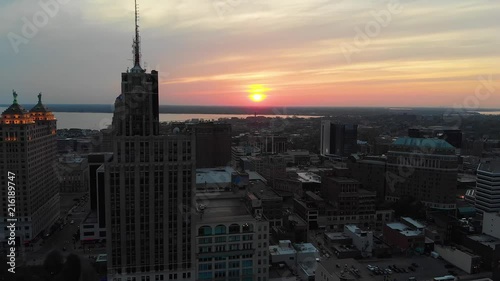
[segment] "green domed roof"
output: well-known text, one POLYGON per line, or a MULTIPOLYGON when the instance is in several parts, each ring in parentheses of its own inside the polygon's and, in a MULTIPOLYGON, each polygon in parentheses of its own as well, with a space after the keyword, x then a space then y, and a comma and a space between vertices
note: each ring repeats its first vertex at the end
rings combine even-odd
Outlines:
POLYGON ((14 90, 13 93, 13 101, 12 105, 7 108, 2 114, 24 114, 28 113, 27 110, 17 103, 17 94, 14 90))
POLYGON ((38 99, 39 99, 37 104, 29 111, 32 112, 47 112, 49 111, 47 107, 46 106, 42 104, 41 99, 42 94, 40 93, 39 92, 38 99))
POLYGON ((24 114, 28 113, 26 109, 25 109, 20 105, 16 103, 14 104, 13 104, 2 113, 3 114, 24 114))

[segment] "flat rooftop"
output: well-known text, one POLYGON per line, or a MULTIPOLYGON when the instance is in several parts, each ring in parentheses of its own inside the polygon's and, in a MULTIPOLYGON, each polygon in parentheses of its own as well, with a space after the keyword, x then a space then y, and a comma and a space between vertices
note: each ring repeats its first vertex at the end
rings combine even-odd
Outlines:
POLYGON ((196 184, 201 184, 208 183, 206 184, 223 183, 230 183, 231 181, 231 174, 236 171, 231 167, 222 167, 220 168, 212 168, 196 169, 196 184))
POLYGON ((349 225, 345 225, 345 229, 346 228, 351 232, 354 234, 358 235, 356 236, 361 236, 362 233, 373 233, 370 231, 368 231, 361 228, 356 225, 352 224, 347 224, 349 225))
POLYGON ((411 237, 423 235, 423 232, 419 230, 413 230, 406 225, 402 223, 396 222, 392 223, 385 224, 391 229, 399 231, 402 235, 409 237, 411 237))
POLYGON ((242 193, 226 192, 229 194, 215 194, 212 196, 203 194, 202 196, 198 195, 196 196, 197 202, 206 205, 202 215, 197 215, 197 220, 200 222, 204 222, 209 223, 213 221, 221 222, 226 221, 238 221, 238 219, 255 219, 249 213, 245 205, 242 193))
POLYGON ((289 255, 293 255, 297 252, 290 244, 290 247, 283 247, 279 245, 272 245, 270 246, 269 247, 269 252, 271 256, 289 255))
POLYGON ((327 239, 334 240, 339 240, 348 239, 352 239, 352 238, 348 236, 343 232, 332 232, 328 233, 324 233, 325 236, 329 238, 327 239))
POLYGON ((496 159, 494 160, 487 160, 479 164, 478 169, 478 171, 488 172, 489 173, 496 174, 500 174, 500 160, 496 159))
POLYGON ((282 197, 280 196, 263 182, 259 181, 254 181, 256 182, 250 182, 249 186, 247 188, 248 191, 252 193, 258 198, 262 200, 269 199, 273 199, 282 200, 282 197))
POLYGON ((338 279, 346 281, 351 280, 363 281, 374 280, 373 276, 370 275, 371 272, 367 269, 366 265, 363 265, 354 259, 350 258, 348 259, 326 259, 322 260, 318 263, 318 267, 322 267, 328 272, 332 275, 337 277, 338 279))
POLYGON ((297 179, 302 182, 315 183, 321 183, 321 177, 313 173, 309 172, 297 172, 297 179))
POLYGON ((414 226, 419 229, 426 228, 424 227, 426 226, 421 223, 409 217, 402 217, 400 218, 408 223, 412 224, 414 226))
POLYGON ((297 244, 293 244, 294 248, 296 249, 298 253, 319 253, 319 251, 313 244, 309 243, 299 243, 297 244))
POLYGON ((269 246, 269 252, 271 256, 284 255, 288 255, 298 253, 318 253, 319 255, 319 251, 313 244, 309 243, 292 243, 288 240, 280 240, 278 245, 273 245, 269 246))
POLYGON ((486 234, 482 234, 478 235, 473 235, 467 236, 471 239, 482 244, 491 248, 494 249, 496 245, 500 244, 500 239, 494 237, 486 234))
POLYGON ((248 173, 250 182, 251 181, 257 181, 259 180, 265 183, 267 183, 267 180, 261 175, 257 172, 255 171, 245 170, 246 173, 248 173))

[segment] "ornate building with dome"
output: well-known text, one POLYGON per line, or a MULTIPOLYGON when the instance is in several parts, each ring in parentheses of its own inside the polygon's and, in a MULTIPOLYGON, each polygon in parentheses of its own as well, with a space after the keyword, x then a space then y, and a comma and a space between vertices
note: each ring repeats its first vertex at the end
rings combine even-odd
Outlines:
MULTIPOLYGON (((17 102, 17 93, 13 90, 13 102, 2 114, 0 122, 0 185, 6 188, 9 180, 7 176, 9 172, 14 173, 15 177, 13 181, 15 185, 15 205, 16 233, 21 243, 26 245, 35 238, 49 231, 50 227, 56 222, 60 215, 59 181, 57 175, 57 166, 56 119, 53 113, 41 102, 42 95, 38 94, 38 102, 29 112, 17 102)), ((10 223, 6 222, 9 217, 7 188, 1 190, 0 235, 0 240, 6 241, 8 233, 4 228, 10 223)))

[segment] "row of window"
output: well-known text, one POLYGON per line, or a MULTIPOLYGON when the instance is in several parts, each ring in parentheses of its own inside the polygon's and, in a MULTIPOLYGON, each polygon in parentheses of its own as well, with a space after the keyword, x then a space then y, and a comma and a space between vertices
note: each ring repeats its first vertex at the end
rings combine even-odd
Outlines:
POLYGON ((226 234, 235 234, 243 232, 243 233, 248 232, 252 232, 253 230, 253 224, 245 223, 240 226, 239 224, 231 224, 228 228, 224 225, 218 225, 214 228, 212 230, 212 227, 208 226, 201 226, 198 230, 198 235, 201 236, 219 235, 226 234))

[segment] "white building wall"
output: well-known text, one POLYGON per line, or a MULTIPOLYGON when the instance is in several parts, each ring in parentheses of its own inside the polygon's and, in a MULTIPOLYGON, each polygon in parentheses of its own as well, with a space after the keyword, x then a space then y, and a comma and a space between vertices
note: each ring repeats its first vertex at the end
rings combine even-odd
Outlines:
POLYGON ((483 233, 500 239, 500 213, 483 213, 483 233))
POLYGON ((373 246, 373 233, 370 231, 363 231, 353 225, 346 225, 344 228, 344 233, 350 237, 352 238, 353 244, 360 252, 361 250, 361 254, 366 257, 370 257, 372 256, 373 246))
POLYGON ((325 269, 324 265, 320 263, 319 262, 315 273, 315 281, 340 281, 340 278, 336 275, 331 274, 327 269, 325 269))
POLYGON ((488 160, 479 165, 477 171, 476 185, 475 200, 475 205, 477 210, 481 212, 496 212, 500 211, 500 161, 496 160, 494 161, 488 160))
POLYGON ((435 245, 434 251, 438 253, 444 260, 470 274, 472 267, 472 256, 469 254, 462 251, 458 249, 454 249, 450 247, 444 247, 439 245, 435 245))

